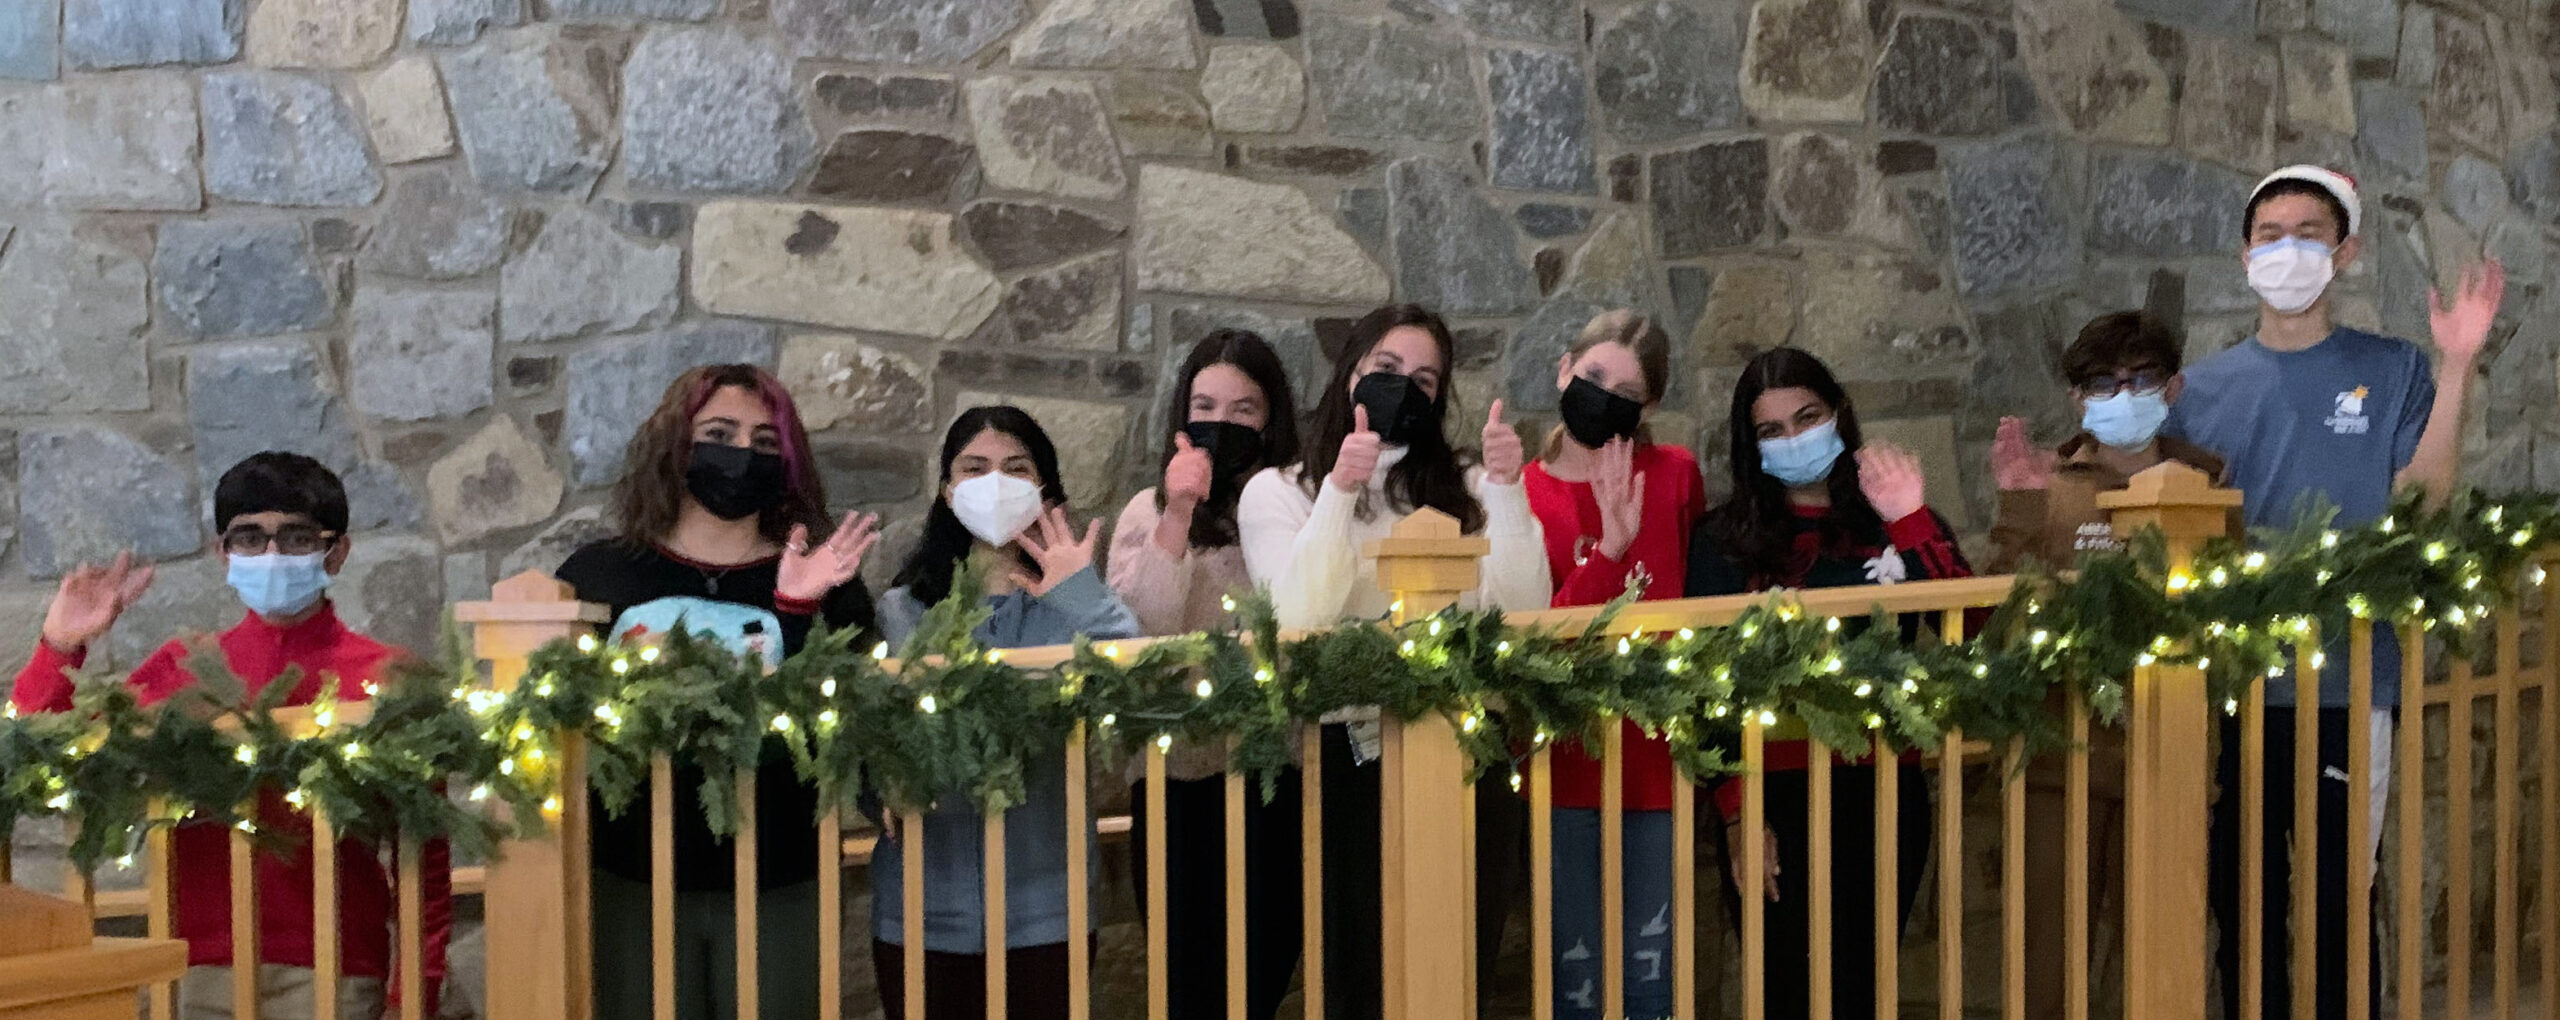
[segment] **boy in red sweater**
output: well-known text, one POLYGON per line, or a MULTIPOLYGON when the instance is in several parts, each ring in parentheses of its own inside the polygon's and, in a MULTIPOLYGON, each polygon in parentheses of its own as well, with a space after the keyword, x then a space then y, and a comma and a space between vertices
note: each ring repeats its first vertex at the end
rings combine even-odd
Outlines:
MULTIPOLYGON (((222 475, 215 492, 216 550, 249 613, 217 640, 230 668, 245 684, 249 698, 289 670, 299 679, 283 703, 299 706, 315 701, 330 676, 340 680, 340 699, 362 700, 368 684, 382 678, 400 652, 346 628, 324 595, 351 550, 348 501, 339 477, 308 456, 268 451, 249 457, 222 475)), ((265 790, 255 808, 255 825, 287 850, 257 854, 254 867, 259 923, 259 1016, 272 1020, 313 1016, 314 918, 310 820, 287 805, 280 790, 265 790)), ((179 824, 172 837, 174 927, 189 946, 189 968, 180 983, 180 1016, 193 1020, 230 1016, 233 973, 228 828, 201 821, 179 824)), ((68 670, 84 664, 89 647, 144 593, 153 578, 151 566, 134 567, 128 554, 105 568, 84 565, 65 575, 45 617, 42 639, 14 684, 11 703, 21 712, 68 711, 73 705, 68 670)), ((391 976, 396 901, 388 848, 349 839, 338 846, 338 924, 342 979, 333 993, 342 1019, 369 1020, 383 1015, 391 976)), ((437 839, 422 847, 423 976, 427 1015, 435 1015, 451 916, 449 852, 437 839)), ((150 655, 128 679, 145 705, 165 699, 196 680, 182 664, 193 652, 175 639, 150 655)))

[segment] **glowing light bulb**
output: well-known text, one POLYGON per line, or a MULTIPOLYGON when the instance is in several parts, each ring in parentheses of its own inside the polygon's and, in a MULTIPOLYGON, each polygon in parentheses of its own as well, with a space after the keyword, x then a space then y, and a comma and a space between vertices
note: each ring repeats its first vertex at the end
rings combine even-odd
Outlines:
POLYGON ((938 709, 938 702, 932 694, 926 694, 919 699, 918 706, 921 712, 928 715, 935 714, 938 709))
POLYGON ((1204 700, 1212 697, 1214 693, 1214 688, 1211 680, 1203 679, 1196 684, 1195 693, 1197 697, 1204 700))

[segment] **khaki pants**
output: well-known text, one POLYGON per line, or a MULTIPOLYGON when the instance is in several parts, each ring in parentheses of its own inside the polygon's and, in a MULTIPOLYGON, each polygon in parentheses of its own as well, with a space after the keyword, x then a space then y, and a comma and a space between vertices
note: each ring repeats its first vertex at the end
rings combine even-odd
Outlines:
MULTIPOLYGON (((312 969, 264 963, 258 967, 258 1020, 308 1020, 315 1015, 313 988, 315 973, 312 969)), ((234 969, 228 967, 189 967, 180 979, 177 1016, 182 1020, 232 1020, 232 998, 234 969)), ((339 1020, 379 1020, 385 1013, 386 989, 381 978, 352 977, 339 980, 336 997, 339 1020)))

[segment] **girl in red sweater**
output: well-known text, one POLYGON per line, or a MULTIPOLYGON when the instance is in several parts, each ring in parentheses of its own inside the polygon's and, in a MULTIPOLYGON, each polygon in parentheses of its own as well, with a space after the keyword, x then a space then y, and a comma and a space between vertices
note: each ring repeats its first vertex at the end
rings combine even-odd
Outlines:
MULTIPOLYGON (((1732 496, 1701 519, 1692 541, 1686 593, 1694 597, 1783 588, 1825 587, 1971 576, 1946 522, 1925 506, 1923 476, 1915 457, 1884 444, 1863 445, 1851 401, 1825 365, 1805 351, 1781 347, 1756 356, 1743 370, 1730 409, 1732 496)), ((1765 919, 1766 1011, 1771 1020, 1791 1020, 1809 1013, 1808 804, 1803 740, 1771 739, 1765 758, 1766 817, 1763 833, 1740 832, 1741 783, 1729 780, 1717 790, 1723 846, 1738 888, 1769 898, 1765 919), (1768 847, 1769 874, 1739 875, 1737 845, 1744 838, 1762 838, 1768 847)), ((1863 757, 1834 768, 1831 811, 1833 916, 1829 919, 1834 1017, 1872 1016, 1874 954, 1898 949, 1874 944, 1874 761, 1863 757)), ((1896 833, 1898 908, 1906 920, 1928 852, 1930 795, 1916 763, 1895 763, 1900 808, 1896 833)), ((1918 630, 1917 618, 1905 618, 1906 638, 1918 630)))
MULTIPOLYGON (((1557 365, 1561 425, 1550 435, 1540 458, 1523 471, 1529 502, 1543 530, 1557 607, 1603 604, 1634 586, 1647 598, 1679 598, 1692 527, 1705 508, 1701 479, 1694 456, 1684 448, 1649 441, 1642 416, 1661 401, 1668 375, 1669 337, 1655 319, 1617 309, 1593 318, 1557 365)), ((1623 775, 1625 997, 1622 1009, 1600 1003, 1602 928, 1601 848, 1602 764, 1576 742, 1562 743, 1552 754, 1554 822, 1555 1016, 1575 1020, 1602 1016, 1659 1017, 1672 1014, 1670 962, 1672 799, 1689 791, 1675 776, 1666 744, 1625 721, 1623 775)))

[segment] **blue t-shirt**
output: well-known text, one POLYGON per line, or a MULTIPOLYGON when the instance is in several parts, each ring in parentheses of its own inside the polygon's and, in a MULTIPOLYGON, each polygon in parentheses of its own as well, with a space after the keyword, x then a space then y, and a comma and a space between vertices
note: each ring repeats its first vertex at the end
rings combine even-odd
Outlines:
MULTIPOLYGON (((2322 342, 2299 352, 2276 352, 2252 338, 2186 369, 2184 390, 2163 431, 2218 453, 2226 460, 2229 482, 2245 494, 2244 518, 2251 529, 2292 527, 2306 497, 2317 496, 2337 508, 2337 524, 2356 527, 2380 519, 2389 509, 2397 475, 2413 458, 2434 405, 2435 389, 2428 357, 2416 344, 2339 326, 2322 342)), ((2387 707, 2399 703, 2400 653, 2394 629, 2377 624, 2373 649, 2374 704, 2387 707)), ((2319 704, 2333 708, 2348 705, 2346 635, 2324 639, 2328 661, 2321 678, 2319 704)), ((2270 704, 2295 704, 2291 677, 2269 683, 2270 704)))

